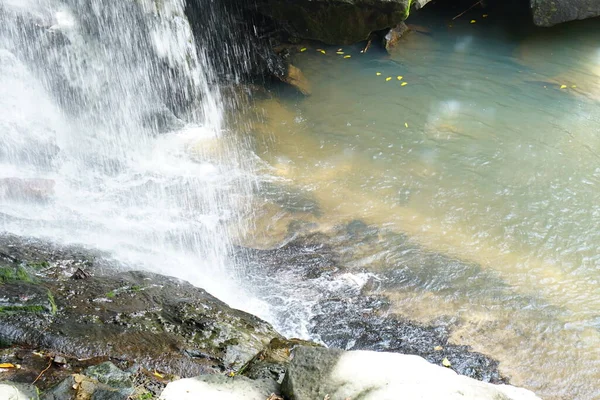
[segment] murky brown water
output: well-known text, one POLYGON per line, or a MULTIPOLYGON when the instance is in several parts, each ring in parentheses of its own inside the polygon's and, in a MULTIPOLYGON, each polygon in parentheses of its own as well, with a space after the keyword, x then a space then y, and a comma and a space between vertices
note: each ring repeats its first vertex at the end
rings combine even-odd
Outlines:
POLYGON ((501 369, 517 385, 526 386, 545 398, 600 398, 600 132, 600 19, 572 24, 545 31, 522 27, 518 33, 490 17, 468 23, 472 16, 452 22, 432 17, 419 21, 429 33, 411 32, 391 57, 374 48, 361 55, 358 47, 342 48, 347 58, 328 47, 325 55, 310 47, 293 58, 313 84, 313 96, 304 99, 285 91, 280 98, 261 101, 257 106, 264 111, 263 123, 253 126, 259 155, 266 163, 264 174, 275 184, 291 188, 287 198, 276 205, 269 203, 257 214, 255 245, 269 246, 284 239, 289 221, 297 219, 312 220, 321 231, 356 218, 384 229, 391 234, 406 234, 416 246, 411 254, 397 254, 393 240, 383 241, 348 266, 378 271, 401 268, 425 275, 415 283, 400 282, 386 293, 396 303, 396 312, 424 322, 450 317, 457 321, 452 339, 501 360, 501 369), (425 254, 438 254, 474 268, 468 275, 443 264, 432 268, 425 254), (496 278, 486 281, 478 278, 478 270, 496 278))

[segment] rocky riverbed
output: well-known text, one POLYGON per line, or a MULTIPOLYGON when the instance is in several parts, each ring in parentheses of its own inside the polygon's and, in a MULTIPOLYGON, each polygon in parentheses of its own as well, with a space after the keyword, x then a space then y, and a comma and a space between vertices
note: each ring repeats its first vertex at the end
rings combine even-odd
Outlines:
MULTIPOLYGON (((246 385, 259 387, 258 393, 266 399, 271 392, 289 399, 310 399, 312 394, 299 394, 292 388, 295 377, 290 375, 289 362, 313 363, 320 368, 319 379, 324 379, 342 354, 340 350, 327 350, 320 344, 284 338, 267 323, 254 316, 229 307, 203 290, 178 279, 127 269, 104 254, 76 247, 60 246, 52 243, 4 234, 0 238, 0 365, 0 380, 5 381, 0 392, 13 390, 13 382, 25 398, 36 398, 40 392, 45 399, 127 398, 146 399, 158 397, 169 381, 201 375, 200 381, 213 388, 246 385), (309 358, 290 357, 296 347, 321 348, 322 354, 304 350, 309 358)), ((318 303, 323 312, 315 322, 315 329, 331 346, 367 350, 387 350, 422 356, 444 368, 491 383, 508 383, 498 372, 496 362, 463 346, 449 345, 445 328, 424 326, 381 313, 386 307, 382 298, 358 295, 351 304, 345 299, 324 298, 318 303), (392 343, 385 349, 381 343, 392 343)), ((286 265, 285 258, 293 256, 305 280, 344 272, 332 253, 324 246, 318 254, 313 253, 316 238, 292 243, 277 251, 251 251, 265 263, 265 273, 276 273, 277 265, 286 265)), ((314 379, 314 390, 338 393, 335 387, 319 389, 323 384, 314 379)), ((164 399, 184 398, 172 395, 180 389, 168 389, 164 399)), ((408 369, 413 362, 429 364, 417 356, 406 361, 408 369)))

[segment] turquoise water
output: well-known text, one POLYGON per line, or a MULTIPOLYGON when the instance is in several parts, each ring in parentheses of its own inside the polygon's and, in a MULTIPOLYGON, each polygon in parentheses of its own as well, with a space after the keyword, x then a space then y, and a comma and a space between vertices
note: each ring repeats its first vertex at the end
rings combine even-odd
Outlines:
MULTIPOLYGON (((396 312, 424 322, 451 316, 456 322, 454 340, 501 360, 501 370, 512 378, 512 383, 530 388, 545 398, 600 398, 600 207, 600 20, 585 21, 543 30, 475 11, 456 20, 424 15, 414 22, 420 25, 389 55, 375 45, 363 54, 360 46, 337 48, 314 45, 299 46, 292 59, 312 83, 312 96, 304 98, 286 89, 277 98, 257 103, 264 113, 263 122, 255 127, 259 154, 266 163, 265 174, 313 199, 319 206, 304 213, 288 208, 266 207, 258 213, 257 230, 275 242, 282 239, 288 222, 294 219, 310 220, 321 231, 355 219, 410 237, 417 251, 440 254, 478 268, 498 278, 483 285, 476 275, 453 274, 452 269, 436 268, 438 274, 448 273, 442 284, 434 275, 416 285, 391 285, 384 291, 396 304, 396 312)), ((378 247, 348 266, 379 272, 397 268, 429 268, 413 254, 409 257, 394 252, 394 242, 382 240, 378 247)))

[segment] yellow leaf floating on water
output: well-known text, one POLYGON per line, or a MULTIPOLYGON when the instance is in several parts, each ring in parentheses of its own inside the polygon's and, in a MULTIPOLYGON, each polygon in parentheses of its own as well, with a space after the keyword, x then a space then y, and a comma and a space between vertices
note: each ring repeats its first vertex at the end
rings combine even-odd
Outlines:
POLYGON ((572 85, 571 88, 577 88, 577 86, 576 85, 572 85))
POLYGON ((568 87, 566 85, 562 85, 561 84, 560 89, 564 89, 568 87))
POLYGON ((488 14, 483 14, 482 16, 483 18, 487 18, 488 16, 488 14))
POLYGON ((397 80, 402 80, 403 78, 403 76, 397 76, 397 80))
POLYGON ((235 376, 235 372, 231 371, 228 373, 229 378, 230 377, 234 377, 235 376))
POLYGON ((408 127, 408 123, 404 122, 406 123, 404 124, 407 129, 408 127))
POLYGON ((0 363, 0 368, 17 368, 17 366, 11 363, 0 363))
POLYGON ((390 81, 392 78, 393 77, 388 77, 387 76, 386 81, 390 81))
POLYGON ((351 55, 345 55, 344 58, 351 58, 351 55))
POLYGON ((305 47, 304 47, 300 49, 300 52, 304 52, 308 49, 305 47))
POLYGON ((470 21, 471 24, 475 24, 476 23, 476 19, 475 21, 474 19, 470 21))
POLYGON ((450 361, 446 358, 445 357, 442 361, 442 365, 445 367, 451 367, 451 365, 450 361))
POLYGON ((162 379, 164 379, 164 375, 155 370, 153 374, 156 377, 162 379))
POLYGON ((409 83, 405 82, 404 82, 400 85, 403 86, 405 86, 409 83))
POLYGON ((345 54, 344 53, 343 51, 337 51, 336 54, 341 55, 345 54))
POLYGON ((379 76, 381 75, 381 72, 376 72, 376 75, 379 76))

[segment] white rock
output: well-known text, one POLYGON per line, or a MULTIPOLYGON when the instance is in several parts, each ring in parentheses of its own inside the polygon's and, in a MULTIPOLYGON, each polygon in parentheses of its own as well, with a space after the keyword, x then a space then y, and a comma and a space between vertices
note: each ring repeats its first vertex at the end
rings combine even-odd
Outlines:
POLYGON ((10 382, 0 382, 0 399, 5 400, 31 400, 38 399, 37 394, 33 386, 29 385, 21 384, 10 382))
POLYGON ((335 392, 330 394, 332 400, 351 398, 360 398, 364 400, 390 400, 395 399, 410 400, 425 399, 464 400, 469 399, 486 400, 540 400, 535 394, 528 390, 506 385, 493 385, 459 375, 450 369, 435 365, 418 356, 364 351, 351 351, 343 354, 331 373, 330 381, 336 388, 335 392))
POLYGON ((540 400, 534 393, 528 390, 506 385, 494 385, 459 375, 450 369, 432 364, 419 356, 367 351, 353 351, 345 352, 340 350, 314 347, 300 346, 295 349, 282 384, 282 392, 291 400, 313 400, 326 398, 330 400, 428 400, 432 399, 457 400, 540 400))
POLYGON ((160 400, 200 400, 204 399, 227 400, 265 400, 272 393, 276 390, 274 383, 266 381, 253 381, 244 377, 239 377, 231 378, 224 376, 210 375, 212 376, 202 376, 193 378, 183 379, 169 383, 160 396, 160 400))

